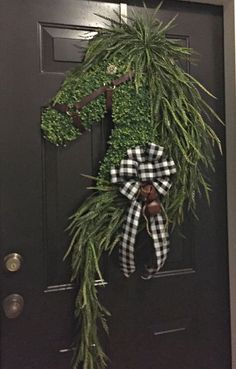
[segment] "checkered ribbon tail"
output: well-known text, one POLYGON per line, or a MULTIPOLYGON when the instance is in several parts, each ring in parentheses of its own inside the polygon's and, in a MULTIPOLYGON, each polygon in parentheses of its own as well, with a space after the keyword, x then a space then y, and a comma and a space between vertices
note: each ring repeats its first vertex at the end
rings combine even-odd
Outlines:
MULTIPOLYGON (((163 147, 151 143, 145 146, 138 146, 132 149, 127 150, 127 157, 121 161, 119 168, 111 168, 111 183, 120 185, 120 192, 131 201, 131 205, 128 211, 126 221, 124 222, 123 233, 119 251, 121 268, 125 276, 128 277, 135 271, 135 266, 134 253, 135 243, 140 217, 142 213, 143 205, 141 201, 137 199, 140 187, 144 183, 152 183, 160 195, 165 196, 171 186, 170 176, 176 172, 175 162, 171 159, 168 159, 163 156, 163 147)), ((147 266, 146 271, 145 278, 152 278, 160 269, 164 264, 167 258, 169 241, 168 233, 161 213, 149 217, 149 225, 155 251, 155 259, 152 266, 147 266)))

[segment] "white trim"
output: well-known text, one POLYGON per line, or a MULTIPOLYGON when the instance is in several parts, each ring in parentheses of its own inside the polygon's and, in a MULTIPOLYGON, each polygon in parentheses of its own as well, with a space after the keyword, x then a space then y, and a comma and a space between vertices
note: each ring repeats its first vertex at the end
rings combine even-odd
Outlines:
POLYGON ((120 3, 120 16, 121 20, 123 18, 124 21, 127 21, 127 4, 123 3, 120 3))

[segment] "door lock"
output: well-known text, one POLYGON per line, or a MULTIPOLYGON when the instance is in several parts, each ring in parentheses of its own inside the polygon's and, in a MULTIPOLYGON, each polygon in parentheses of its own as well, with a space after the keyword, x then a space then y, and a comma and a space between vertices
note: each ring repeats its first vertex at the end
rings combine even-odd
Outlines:
POLYGON ((22 265, 23 259, 21 255, 17 253, 10 253, 4 257, 4 262, 6 270, 10 272, 15 272, 19 271, 22 265))
POLYGON ((16 318, 22 313, 24 306, 24 300, 22 296, 18 294, 12 294, 5 297, 2 303, 2 306, 5 314, 7 318, 11 319, 15 319, 16 318))

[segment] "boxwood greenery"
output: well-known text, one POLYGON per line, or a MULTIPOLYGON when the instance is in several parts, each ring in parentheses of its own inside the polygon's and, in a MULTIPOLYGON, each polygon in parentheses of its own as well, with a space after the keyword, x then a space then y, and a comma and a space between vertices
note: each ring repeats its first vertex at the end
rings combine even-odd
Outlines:
MULTIPOLYGON (((78 368, 82 362, 83 369, 102 369, 106 367, 107 359, 100 343, 97 328, 99 321, 107 332, 106 320, 107 310, 100 304, 94 281, 98 276, 102 280, 99 261, 104 250, 110 252, 119 242, 128 202, 120 195, 116 186, 111 186, 109 182, 109 174, 111 166, 117 166, 125 155, 126 149, 151 142, 164 146, 166 154, 173 158, 177 167, 177 173, 173 180, 173 185, 162 205, 167 220, 174 225, 183 223, 186 206, 195 213, 196 202, 196 194, 203 190, 209 200, 210 186, 206 179, 206 169, 214 169, 214 144, 221 150, 219 139, 208 123, 211 117, 221 120, 202 97, 201 91, 213 97, 196 79, 181 68, 180 60, 192 57, 192 50, 181 46, 165 36, 172 25, 173 20, 165 26, 157 17, 158 7, 151 17, 147 10, 141 15, 135 14, 131 17, 120 21, 105 19, 110 25, 98 30, 97 35, 90 41, 83 64, 68 74, 61 88, 52 101, 52 105, 42 112, 42 131, 45 138, 55 145, 67 145, 72 140, 83 139, 79 130, 74 126, 70 116, 57 112, 52 106, 56 103, 67 103, 73 111, 73 104, 104 84, 109 85, 111 81, 128 72, 135 72, 132 80, 121 85, 114 90, 113 95, 112 117, 114 128, 109 139, 109 148, 101 165, 92 195, 85 201, 71 218, 69 229, 71 237, 71 243, 67 254, 72 254, 72 281, 80 284, 75 303, 75 312, 78 330, 73 359, 73 368, 78 368), (112 65, 114 74, 107 72, 112 65)), ((106 113, 105 96, 101 95, 82 109, 80 115, 83 126, 89 131, 92 123, 101 120, 106 113)))

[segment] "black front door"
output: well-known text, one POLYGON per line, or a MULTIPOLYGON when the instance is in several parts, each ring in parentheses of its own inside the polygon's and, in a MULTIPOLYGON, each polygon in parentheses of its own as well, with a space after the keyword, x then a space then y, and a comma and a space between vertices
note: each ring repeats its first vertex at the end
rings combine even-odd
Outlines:
MULTIPOLYGON (((1 99, 1 281, 1 352, 1 369, 70 369, 71 345, 73 334, 73 304, 74 290, 69 281, 70 268, 62 259, 68 245, 68 236, 64 231, 69 217, 87 195, 85 188, 90 182, 79 173, 96 174, 99 161, 104 155, 110 122, 100 122, 75 142, 64 148, 56 148, 41 137, 40 126, 41 111, 58 89, 64 77, 64 73, 81 61, 82 55, 81 49, 83 32, 92 31, 103 23, 94 13, 99 13, 112 17, 124 6, 116 3, 71 0, 11 1, 1 0, 1 7, 1 99), (18 271, 10 271, 5 267, 15 268, 11 253, 21 254, 21 265, 18 271)), ((198 214, 200 220, 196 221, 187 215, 183 229, 186 239, 174 234, 171 241, 171 250, 167 264, 158 277, 150 281, 143 281, 138 274, 128 280, 123 277, 118 268, 116 253, 104 263, 104 277, 108 285, 101 289, 101 298, 112 313, 110 321, 110 335, 105 347, 111 360, 110 369, 230 369, 226 213, 225 158, 216 153, 216 172, 211 177, 213 189, 210 208, 204 198, 199 199, 198 214)), ((159 15, 165 22, 179 12, 175 27, 169 37, 176 38, 183 44, 194 48, 200 55, 197 66, 186 63, 185 68, 207 86, 218 98, 210 103, 220 116, 224 115, 222 7, 200 5, 166 0, 159 15)), ((212 125, 217 131, 224 145, 224 128, 212 120, 212 125)), ((129 15, 134 5, 141 6, 141 2, 130 1, 127 10, 129 15)), ((142 259, 142 249, 137 254, 137 260, 142 259)))

